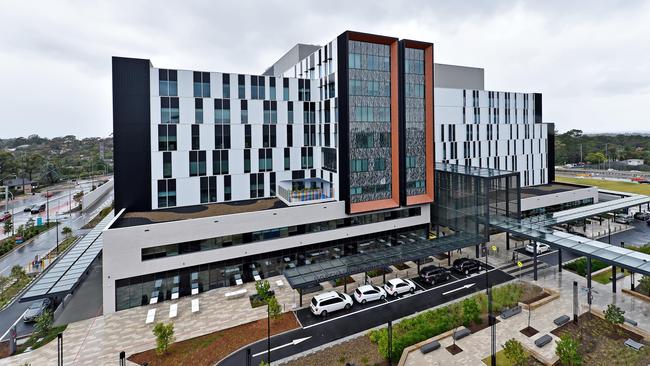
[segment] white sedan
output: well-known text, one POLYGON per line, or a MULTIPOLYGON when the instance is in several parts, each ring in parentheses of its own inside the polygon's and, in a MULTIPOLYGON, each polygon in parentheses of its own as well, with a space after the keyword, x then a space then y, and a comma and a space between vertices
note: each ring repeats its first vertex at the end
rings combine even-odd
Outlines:
MULTIPOLYGON (((546 244, 542 243, 537 243, 537 254, 541 254, 549 251, 550 250, 550 246, 546 244)), ((530 243, 528 245, 527 243, 525 250, 530 253, 534 253, 534 244, 530 243)))
POLYGON ((379 287, 372 285, 363 285, 356 289, 354 293, 354 297, 357 302, 363 304, 367 302, 379 300, 383 300, 386 298, 386 294, 385 290, 379 287))
POLYGON ((416 286, 414 282, 408 279, 403 279, 398 278, 389 280, 384 286, 384 289, 388 295, 397 296, 409 292, 414 293, 416 289, 416 286))

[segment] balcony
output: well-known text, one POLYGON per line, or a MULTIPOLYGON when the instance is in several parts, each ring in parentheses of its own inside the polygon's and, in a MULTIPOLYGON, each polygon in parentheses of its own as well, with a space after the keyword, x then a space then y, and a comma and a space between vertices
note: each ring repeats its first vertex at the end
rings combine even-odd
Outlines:
POLYGON ((290 206, 294 206, 324 202, 334 200, 334 188, 332 183, 318 178, 306 178, 303 179, 279 181, 277 188, 277 197, 290 206))

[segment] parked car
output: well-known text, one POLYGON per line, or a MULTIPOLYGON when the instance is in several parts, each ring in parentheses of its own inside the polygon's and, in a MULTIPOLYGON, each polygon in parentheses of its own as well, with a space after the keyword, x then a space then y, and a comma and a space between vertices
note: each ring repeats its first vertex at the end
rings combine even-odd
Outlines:
POLYGON ((384 289, 388 295, 397 296, 409 292, 414 293, 416 289, 416 286, 414 282, 408 279, 395 278, 390 280, 384 285, 384 289))
POLYGON ((449 269, 442 267, 432 266, 423 267, 420 271, 420 275, 423 280, 429 284, 433 284, 449 280, 451 277, 451 273, 449 269))
POLYGON ((353 300, 349 295, 336 292, 337 291, 331 291, 315 296, 312 300, 310 306, 311 312, 315 315, 325 317, 329 313, 344 309, 349 309, 353 304, 353 300))
POLYGON ((0 214, 0 222, 3 222, 10 219, 12 215, 8 212, 3 212, 5 213, 0 214))
POLYGON ((646 222, 649 227, 650 225, 650 220, 649 218, 646 222))
POLYGON ((638 212, 634 214, 634 219, 644 221, 648 221, 646 220, 650 219, 650 213, 646 212, 638 212))
POLYGON ((23 316, 23 322, 32 322, 36 321, 39 316, 46 310, 49 308, 51 303, 49 299, 45 298, 31 303, 28 308, 25 312, 23 316))
POLYGON ((622 214, 618 214, 620 215, 616 215, 613 221, 617 223, 626 224, 631 224, 634 220, 635 219, 631 216, 626 215, 622 214))
POLYGON ((357 288, 354 293, 354 297, 357 302, 363 304, 370 301, 383 300, 386 298, 386 294, 385 290, 379 287, 372 285, 364 285, 357 288))
MULTIPOLYGON (((550 246, 546 244, 542 243, 537 243, 537 254, 541 254, 549 251, 550 250, 550 246)), ((534 243, 530 243, 526 245, 525 250, 530 253, 534 253, 534 243)))
POLYGON ((459 258, 454 261, 452 268, 459 273, 467 275, 471 273, 480 271, 482 264, 478 260, 470 258, 459 258))
POLYGON ((37 214, 46 210, 46 205, 44 204, 36 204, 31 207, 31 214, 37 214))
POLYGON ((31 212, 31 210, 32 206, 25 206, 23 210, 23 212, 31 212))

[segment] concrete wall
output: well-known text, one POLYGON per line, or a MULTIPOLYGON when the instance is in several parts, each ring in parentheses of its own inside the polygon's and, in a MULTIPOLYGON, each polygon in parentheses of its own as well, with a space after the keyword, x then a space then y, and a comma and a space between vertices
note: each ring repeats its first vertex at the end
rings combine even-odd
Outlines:
POLYGON ((597 187, 585 187, 587 188, 578 189, 564 192, 556 193, 521 199, 521 212, 538 208, 551 206, 559 204, 581 200, 591 198, 593 198, 594 203, 598 203, 599 196, 597 187))
POLYGON ((484 90, 484 69, 480 68, 434 63, 434 87, 439 88, 469 89, 478 90, 484 90))
POLYGON ((202 264, 221 261, 296 247, 399 228, 429 223, 430 219, 430 205, 421 205, 421 216, 397 219, 389 221, 306 234, 217 249, 143 261, 141 259, 142 248, 216 237, 227 235, 343 218, 348 217, 345 213, 345 202, 334 202, 237 214, 185 220, 122 228, 109 229, 103 232, 103 289, 104 313, 115 312, 115 281, 119 279, 202 264))
POLYGON ((113 189, 114 185, 114 181, 115 180, 111 179, 100 186, 93 191, 85 194, 82 198, 82 211, 88 210, 90 208, 96 203, 103 197, 113 189))

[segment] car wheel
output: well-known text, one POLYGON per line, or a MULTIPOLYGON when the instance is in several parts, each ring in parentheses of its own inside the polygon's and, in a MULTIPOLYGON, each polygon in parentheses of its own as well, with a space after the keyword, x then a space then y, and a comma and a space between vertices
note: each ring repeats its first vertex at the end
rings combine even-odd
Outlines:
POLYGON ((366 304, 367 300, 365 299, 364 298, 361 302, 361 304, 366 304))
POLYGON ((351 306, 349 303, 345 305, 345 309, 347 310, 351 308, 351 306))
POLYGON ((381 301, 384 301, 385 300, 385 296, 383 294, 380 298, 381 301))
POLYGON ((467 277, 469 275, 469 271, 467 268, 464 272, 464 273, 467 277))
POLYGON ((431 279, 430 283, 431 285, 435 285, 435 281, 436 283, 435 279, 431 279))
POLYGON ((409 291, 412 295, 415 291, 415 288, 410 288, 409 291))
POLYGON ((328 316, 327 315, 327 311, 325 310, 324 310, 321 312, 321 316, 324 317, 328 316))
POLYGON ((450 281, 450 277, 448 274, 446 277, 447 282, 449 279, 450 281))

